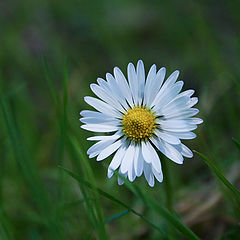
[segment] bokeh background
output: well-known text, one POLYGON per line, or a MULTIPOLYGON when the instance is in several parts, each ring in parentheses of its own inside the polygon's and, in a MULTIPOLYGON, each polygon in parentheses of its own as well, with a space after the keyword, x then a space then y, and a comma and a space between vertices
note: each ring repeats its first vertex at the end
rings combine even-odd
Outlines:
MULTIPOLYGON (((199 97, 200 116, 205 122, 197 129, 198 138, 185 142, 191 149, 195 149, 207 155, 226 175, 228 179, 238 187, 240 186, 240 153, 232 141, 232 136, 240 140, 240 13, 240 4, 238 0, 204 1, 126 1, 96 0, 88 1, 72 0, 68 1, 58 0, 1 0, 0 5, 0 78, 2 103, 0 117, 0 239, 34 240, 63 239, 99 239, 85 206, 82 190, 74 180, 62 172, 57 165, 62 165, 83 176, 85 170, 81 159, 67 144, 66 135, 77 137, 80 149, 85 153, 90 144, 85 139, 92 134, 80 129, 79 112, 90 107, 82 101, 84 96, 92 94, 88 84, 95 82, 98 76, 104 78, 106 72, 112 72, 113 67, 119 66, 125 74, 127 65, 130 61, 135 64, 140 58, 144 61, 146 70, 155 62, 159 68, 163 66, 167 67, 167 76, 176 69, 180 70, 180 79, 185 81, 184 89, 196 89, 195 96, 199 97), (59 100, 60 104, 56 104, 54 96, 59 100)), ((219 185, 202 159, 196 156, 191 159, 186 159, 183 165, 179 166, 169 161, 171 190, 173 195, 174 209, 184 222, 202 239, 240 239, 239 216, 233 207, 226 191, 219 185)), ((89 158, 98 187, 111 194, 148 217, 164 229, 166 225, 165 221, 154 212, 150 210, 125 187, 117 185, 116 177, 108 181, 106 176, 109 159, 101 163, 89 158)), ((139 218, 129 213, 105 224, 109 239, 159 239, 158 232, 139 218)), ((157 183, 154 188, 150 188, 143 177, 136 180, 136 185, 165 205, 164 184, 157 183)), ((121 206, 102 198, 100 199, 104 220, 126 210, 121 206)))

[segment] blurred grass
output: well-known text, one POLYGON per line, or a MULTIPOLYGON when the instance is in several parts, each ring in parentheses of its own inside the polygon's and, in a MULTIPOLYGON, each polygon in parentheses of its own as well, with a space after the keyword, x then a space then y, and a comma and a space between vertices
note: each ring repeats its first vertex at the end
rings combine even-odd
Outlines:
POLYGON ((233 205, 235 211, 239 214, 240 200, 240 191, 231 184, 225 177, 221 170, 215 166, 216 165, 212 163, 212 161, 207 158, 207 157, 200 153, 196 151, 193 152, 195 153, 202 158, 209 167, 214 174, 215 174, 216 178, 219 182, 221 184, 225 186, 231 195, 231 197, 230 195, 231 200, 236 201, 236 204, 233 205))
MULTIPOLYGON (((185 83, 185 89, 194 88, 199 99, 200 116, 205 121, 197 131, 198 137, 192 141, 186 141, 187 145, 203 153, 211 159, 214 166, 221 169, 231 182, 239 189, 240 183, 239 168, 239 151, 232 141, 232 137, 240 139, 240 70, 239 66, 240 54, 240 40, 238 30, 240 26, 239 1, 166 1, 79 1, 23 0, 20 5, 16 0, 0 1, 0 84, 1 88, 0 139, 1 162, 0 173, 0 239, 95 239, 100 238, 121 239, 158 239, 160 232, 140 218, 135 218, 133 214, 126 214, 106 224, 103 221, 124 212, 126 208, 102 198, 83 184, 78 184, 64 174, 57 166, 61 165, 76 172, 122 202, 151 221, 166 232, 169 227, 157 214, 149 208, 125 186, 118 186, 115 179, 108 180, 103 164, 91 159, 84 163, 76 152, 67 136, 78 141, 80 149, 85 153, 90 144, 85 138, 92 134, 80 129, 79 114, 80 110, 89 108, 83 101, 84 95, 91 95, 89 84, 113 69, 117 64, 125 73, 127 63, 143 59, 147 70, 155 62, 159 68, 165 65, 168 75, 177 68, 181 71, 180 77, 185 83)), ((231 201, 225 201, 227 193, 217 186, 216 181, 207 167, 199 157, 195 155, 194 159, 186 160, 183 166, 178 166, 168 161, 167 165, 171 183, 173 207, 184 222, 202 239, 238 239, 240 234, 238 229, 239 219, 235 214, 231 201)), ((164 184, 158 184, 151 190, 142 178, 135 181, 145 194, 154 198, 161 204, 166 205, 164 184)))

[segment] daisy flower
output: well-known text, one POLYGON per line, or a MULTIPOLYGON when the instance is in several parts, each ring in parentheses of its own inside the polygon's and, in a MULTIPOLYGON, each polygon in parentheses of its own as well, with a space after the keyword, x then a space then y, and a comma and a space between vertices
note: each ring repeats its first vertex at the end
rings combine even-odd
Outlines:
MULTIPOLYGON (((79 114, 83 117, 79 120, 83 123, 82 128, 92 132, 105 133, 97 136, 89 137, 89 141, 99 141, 89 148, 87 152, 90 158, 97 157, 98 162, 114 154, 108 169, 108 178, 111 178, 115 170, 119 169, 119 173, 131 182, 143 174, 151 187, 154 187, 155 177, 158 182, 163 182, 163 176, 160 157, 157 152, 159 151, 172 161, 178 164, 183 164, 184 157, 191 158, 193 155, 192 151, 181 142, 182 139, 192 139, 197 136, 192 131, 196 129, 198 124, 204 122, 199 118, 192 118, 200 111, 193 107, 198 101, 198 97, 192 97, 194 90, 188 90, 180 93, 183 86, 183 81, 176 81, 179 75, 179 71, 175 71, 164 81, 166 70, 164 67, 157 71, 156 64, 152 65, 146 77, 143 61, 139 60, 136 69, 132 63, 129 63, 127 69, 127 79, 118 67, 114 68, 113 75, 109 73, 106 74, 106 80, 98 77, 97 84, 90 85, 92 91, 98 98, 88 96, 83 99, 97 111, 84 110, 79 114)), ((118 184, 123 184, 123 179, 118 177, 118 184)))

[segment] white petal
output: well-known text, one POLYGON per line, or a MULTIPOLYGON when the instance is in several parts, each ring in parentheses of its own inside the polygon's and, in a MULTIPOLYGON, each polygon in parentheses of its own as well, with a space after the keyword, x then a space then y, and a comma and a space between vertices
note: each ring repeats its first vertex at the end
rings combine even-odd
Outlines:
POLYGON ((160 126, 161 129, 173 132, 185 132, 195 130, 197 127, 198 126, 194 124, 190 124, 186 121, 188 120, 169 119, 171 120, 157 120, 157 123, 161 125, 160 126))
POLYGON ((137 177, 138 175, 138 177, 142 175, 143 169, 144 159, 142 155, 142 152, 141 145, 136 145, 135 149, 134 164, 134 168, 136 175, 137 177))
POLYGON ((115 108, 119 111, 123 113, 126 111, 123 108, 116 99, 116 96, 115 99, 113 94, 112 96, 112 92, 108 91, 107 91, 98 85, 96 84, 91 84, 90 87, 91 89, 95 94, 97 96, 104 101, 110 105, 114 108, 115 108))
POLYGON ((190 97, 194 94, 195 91, 191 89, 190 89, 188 90, 187 90, 179 94, 177 97, 187 96, 190 97))
POLYGON ((153 109, 154 112, 159 112, 161 108, 163 108, 165 106, 175 98, 181 90, 183 86, 183 81, 179 81, 167 89, 160 95, 159 96, 159 97, 155 99, 155 105, 153 109))
POLYGON ((141 105, 142 104, 142 100, 144 95, 145 81, 145 72, 144 65, 142 60, 139 60, 137 64, 137 69, 136 73, 137 71, 138 87, 139 87, 138 92, 138 105, 141 105))
POLYGON ((151 107, 153 106, 153 102, 162 85, 163 82, 166 74, 166 70, 163 66, 157 73, 155 77, 152 78, 152 81, 149 81, 149 86, 146 92, 146 105, 151 107))
POLYGON ((107 81, 109 85, 110 92, 112 92, 112 93, 117 99, 125 109, 128 109, 128 107, 125 96, 124 97, 123 89, 119 85, 116 79, 109 73, 107 73, 106 76, 107 81))
POLYGON ((174 136, 175 136, 180 139, 194 139, 196 136, 196 134, 192 132, 171 132, 165 131, 174 136))
MULTIPOLYGON (((124 184, 124 180, 122 178, 118 177, 118 183, 119 185, 123 185, 124 184)), ((119 174, 121 174, 123 178, 126 178, 127 174, 128 173, 122 174, 119 170, 119 174)))
POLYGON ((157 123, 160 124, 160 127, 169 127, 180 128, 189 127, 187 126, 191 124, 191 121, 190 120, 182 119, 169 119, 163 120, 159 119, 158 118, 157 123))
POLYGON ((114 143, 110 145, 100 152, 100 153, 97 158, 97 161, 100 161, 106 158, 116 151, 122 144, 122 140, 119 140, 114 143))
POLYGON ((110 145, 116 140, 114 139, 107 139, 109 140, 104 140, 96 143, 89 148, 87 152, 88 155, 93 155, 94 153, 94 156, 96 152, 97 154, 97 155, 104 149, 110 145))
POLYGON ((199 118, 186 118, 185 120, 190 124, 199 124, 203 123, 203 120, 199 118))
MULTIPOLYGON (((154 144, 163 154, 176 163, 181 164, 183 163, 183 158, 181 154, 173 145, 166 143, 168 142, 163 141, 160 139, 157 140, 153 138, 151 140, 154 144)), ((177 146, 176 144, 175 146, 177 146)))
POLYGON ((119 130, 119 128, 120 127, 111 125, 95 124, 89 124, 85 125, 82 125, 81 128, 82 128, 89 131, 98 132, 113 132, 119 130))
POLYGON ((135 180, 136 176, 136 174, 134 168, 134 164, 133 160, 134 162, 134 158, 133 156, 132 164, 129 165, 128 176, 129 181, 132 182, 135 180))
POLYGON ((164 142, 163 146, 164 150, 163 150, 165 155, 173 161, 178 164, 182 164, 183 162, 183 158, 180 152, 178 151, 177 150, 174 146, 165 142, 164 142))
POLYGON ((151 171, 150 176, 150 181, 149 179, 148 183, 150 187, 154 187, 155 181, 153 173, 151 171))
POLYGON ((97 152, 93 152, 93 153, 89 155, 89 158, 93 158, 97 156, 100 152, 101 151, 95 151, 97 152))
POLYGON ((144 163, 144 175, 149 185, 149 186, 153 187, 154 185, 154 177, 152 172, 151 165, 145 162, 144 163))
POLYGON ((107 92, 111 94, 112 98, 116 100, 118 102, 126 109, 128 109, 128 105, 127 105, 125 97, 122 94, 121 87, 117 85, 119 84, 117 82, 111 74, 107 74, 109 82, 108 80, 108 82, 100 78, 97 79, 98 84, 107 92))
POLYGON ((192 117, 199 113, 199 110, 195 108, 191 108, 187 109, 183 111, 180 109, 176 109, 176 111, 174 112, 169 113, 165 113, 164 118, 168 119, 171 118, 175 118, 180 119, 192 117))
POLYGON ((129 165, 133 164, 133 160, 135 151, 135 147, 133 143, 131 143, 127 149, 126 152, 125 156, 123 158, 120 169, 123 174, 127 173, 129 170, 131 166, 129 165))
POLYGON ((83 110, 85 111, 81 111, 80 114, 83 118, 96 118, 107 119, 111 119, 113 120, 117 118, 115 118, 110 116, 102 113, 100 112, 93 111, 87 110, 83 110))
POLYGON ((179 75, 179 71, 177 70, 173 72, 168 78, 162 86, 160 90, 156 96, 154 100, 151 105, 151 107, 155 105, 157 102, 159 97, 168 89, 175 83, 179 75))
POLYGON ((116 110, 108 104, 98 99, 91 97, 84 97, 84 99, 86 102, 97 110, 107 115, 115 117, 120 117, 121 119, 122 115, 119 111, 116 110))
MULTIPOLYGON (((190 99, 188 97, 184 96, 183 97, 177 98, 176 98, 165 107, 163 111, 163 115, 168 114, 172 115, 177 114, 180 116, 184 116, 182 115, 189 110, 190 110, 190 108, 198 102, 198 98, 195 97, 190 99)), ((188 117, 190 116, 186 116, 184 117, 188 117)))
POLYGON ((197 127, 197 125, 189 125, 183 128, 176 127, 176 128, 172 126, 173 127, 170 127, 162 126, 162 129, 170 132, 183 132, 192 131, 196 129, 197 127))
POLYGON ((119 68, 115 67, 114 70, 114 75, 119 87, 121 90, 125 98, 131 107, 135 106, 133 104, 131 92, 129 86, 125 77, 121 70, 119 68))
POLYGON ((171 144, 179 144, 181 143, 179 139, 179 138, 166 131, 160 130, 156 130, 155 133, 156 135, 165 141, 171 144))
POLYGON ((192 158, 193 156, 193 154, 191 150, 183 144, 181 144, 182 150, 182 152, 181 152, 183 156, 187 157, 188 158, 192 158))
POLYGON ((115 170, 119 167, 126 152, 126 145, 124 145, 122 146, 118 149, 111 162, 108 168, 108 178, 111 178, 115 170))
POLYGON ((80 121, 85 124, 95 124, 110 125, 117 126, 121 124, 121 120, 119 119, 115 119, 110 117, 106 118, 105 119, 102 115, 99 119, 99 117, 95 118, 96 117, 89 117, 81 118, 80 121))
POLYGON ((99 115, 100 114, 101 114, 107 117, 111 117, 107 115, 105 115, 105 114, 94 111, 88 110, 84 110, 80 112, 80 115, 83 117, 94 117, 99 115))
POLYGON ((133 98, 135 105, 138 105, 138 84, 136 72, 133 64, 129 62, 127 70, 128 74, 129 85, 132 93, 133 98))
POLYGON ((145 161, 145 162, 150 163, 152 164, 155 169, 159 172, 161 171, 161 165, 160 160, 155 150, 151 145, 149 142, 142 142, 142 154, 145 161))
POLYGON ((110 91, 109 84, 108 84, 106 80, 105 82, 105 80, 101 78, 97 78, 97 82, 99 85, 100 86, 106 90, 106 91, 110 91))
POLYGON ((177 70, 173 72, 168 78, 165 82, 163 86, 162 87, 163 91, 164 90, 170 86, 175 83, 178 77, 180 72, 177 70))
POLYGON ((110 178, 113 176, 114 172, 114 171, 109 168, 108 169, 107 177, 110 178))
POLYGON ((144 105, 149 105, 148 103, 150 102, 151 94, 153 93, 149 92, 154 88, 152 86, 157 84, 153 84, 156 83, 156 66, 157 65, 153 64, 150 69, 147 76, 146 83, 144 91, 144 102, 143 100, 144 105))
POLYGON ((154 175, 157 180, 157 181, 162 182, 163 180, 163 174, 161 170, 161 172, 157 172, 153 167, 152 170, 152 171, 154 175))
POLYGON ((159 115, 172 114, 174 112, 178 112, 182 110, 182 109, 189 108, 187 104, 189 102, 190 98, 187 96, 183 96, 181 97, 176 99, 176 98, 162 108, 158 113, 159 115))
POLYGON ((151 163, 154 168, 159 172, 161 171, 161 165, 160 160, 158 156, 158 155, 155 150, 152 146, 149 141, 147 142, 146 143, 146 149, 141 151, 146 162, 150 160, 151 163))
POLYGON ((97 113, 94 111, 84 110, 80 112, 80 115, 83 117, 88 117, 88 111, 91 115, 91 113, 97 113))
POLYGON ((149 149, 144 141, 142 141, 141 146, 143 158, 144 158, 145 162, 150 163, 151 163, 151 152, 150 154, 149 149))
POLYGON ((107 140, 111 140, 111 139, 115 140, 122 136, 122 134, 120 132, 120 130, 118 134, 115 134, 111 136, 98 136, 88 137, 87 140, 92 141, 107 140))
POLYGON ((192 97, 188 103, 188 106, 189 108, 193 106, 198 103, 198 98, 197 97, 193 97, 193 99, 192 97))
POLYGON ((161 92, 163 92, 168 88, 175 83, 179 75, 179 71, 177 70, 173 72, 167 79, 164 83, 162 87, 161 88, 161 92))

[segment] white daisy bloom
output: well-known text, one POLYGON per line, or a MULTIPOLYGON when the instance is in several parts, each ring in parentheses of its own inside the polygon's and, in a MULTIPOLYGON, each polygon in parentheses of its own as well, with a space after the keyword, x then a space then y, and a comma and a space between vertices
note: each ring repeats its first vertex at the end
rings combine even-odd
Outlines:
MULTIPOLYGON (((108 178, 111 178, 115 170, 119 169, 120 174, 132 181, 144 174, 149 186, 154 187, 155 177, 159 182, 163 182, 163 176, 160 159, 157 151, 161 152, 168 158, 178 164, 183 164, 183 157, 191 158, 193 154, 191 150, 181 143, 181 139, 194 139, 196 136, 192 131, 196 129, 198 124, 204 122, 199 118, 192 118, 200 111, 193 107, 198 101, 198 97, 192 97, 194 90, 188 90, 180 93, 183 86, 183 81, 176 81, 179 75, 179 71, 175 71, 164 81, 166 70, 164 67, 157 71, 156 64, 151 67, 146 77, 143 61, 139 60, 136 69, 132 63, 129 63, 127 68, 128 82, 120 69, 115 66, 113 75, 109 73, 106 74, 106 80, 100 78, 96 79, 98 84, 90 84, 91 89, 99 99, 92 97, 85 97, 84 100, 90 105, 98 111, 93 111, 85 110, 80 113, 82 117, 80 120, 83 123, 82 128, 90 131, 102 133, 108 133, 108 135, 89 137, 88 140, 95 141, 99 141, 88 149, 87 153, 90 158, 97 157, 97 161, 100 161, 115 153, 108 168, 108 178)), ((122 178, 118 178, 118 184, 123 184, 122 178)))

